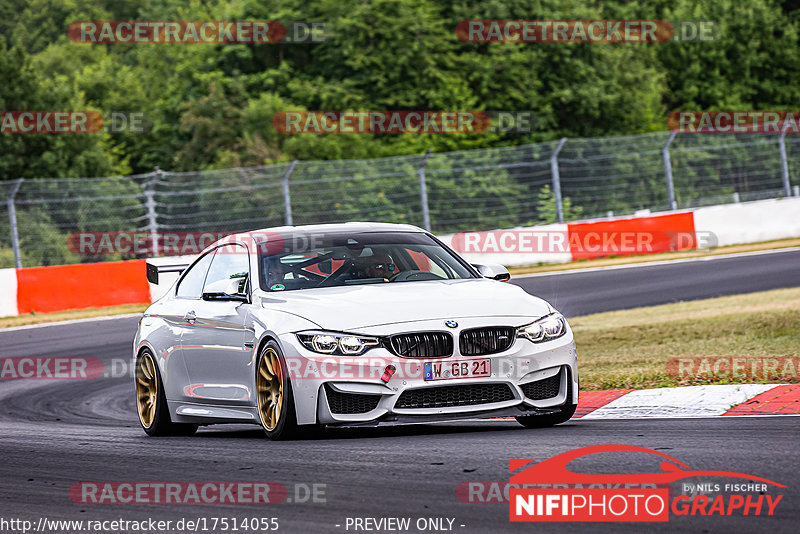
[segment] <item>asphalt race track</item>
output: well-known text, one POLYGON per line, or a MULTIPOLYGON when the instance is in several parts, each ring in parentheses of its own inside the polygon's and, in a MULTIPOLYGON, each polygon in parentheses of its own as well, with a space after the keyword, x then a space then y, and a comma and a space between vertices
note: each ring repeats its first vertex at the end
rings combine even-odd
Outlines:
POLYGON ((684 300, 692 300, 800 286, 800 249, 794 249, 765 253, 747 253, 730 257, 710 256, 699 260, 662 262, 651 265, 626 266, 543 275, 512 277, 512 281, 529 292, 545 299, 568 317, 613 310, 655 305, 684 300))
MULTIPOLYGON (((137 319, 128 317, 0 332, 0 356, 84 356, 102 359, 110 376, 93 380, 12 380, 0 382, 0 518, 80 520, 111 519, 170 519, 278 517, 281 532, 346 532, 347 517, 396 517, 452 519, 455 532, 540 531, 601 532, 638 531, 749 532, 796 532, 800 514, 799 419, 794 417, 634 420, 577 420, 551 429, 527 430, 512 421, 467 422, 358 430, 324 430, 297 442, 268 442, 257 427, 210 427, 189 438, 147 438, 138 425, 127 363, 137 319), (507 481, 509 458, 543 459, 578 447, 606 443, 621 443, 657 449, 697 469, 737 471, 775 480, 787 486, 774 517, 672 517, 669 523, 638 524, 515 524, 508 521, 508 503, 462 503, 455 490, 465 481, 507 481), (288 502, 267 506, 227 505, 76 505, 69 497, 69 488, 78 481, 110 482, 244 481, 279 482, 288 488, 288 502), (312 484, 319 484, 318 502, 301 502, 312 484)), ((800 285, 800 250, 733 258, 516 279, 526 290, 547 298, 569 315, 800 285)), ((585 472, 624 473, 658 471, 658 463, 646 455, 612 455, 579 461, 585 472)))

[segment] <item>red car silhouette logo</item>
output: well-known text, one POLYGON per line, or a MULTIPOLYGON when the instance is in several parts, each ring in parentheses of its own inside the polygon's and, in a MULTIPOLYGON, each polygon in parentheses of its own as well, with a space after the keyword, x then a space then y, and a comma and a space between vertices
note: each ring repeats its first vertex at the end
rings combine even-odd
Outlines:
MULTIPOLYGON (((787 486, 765 478, 732 471, 694 470, 678 460, 658 451, 637 446, 613 444, 584 447, 563 453, 537 463, 510 477, 510 483, 514 485, 538 484, 667 484, 686 478, 707 476, 740 478, 767 483, 783 488, 787 486), (640 452, 657 455, 667 460, 660 463, 661 472, 632 474, 592 474, 578 473, 568 469, 566 465, 578 458, 602 452, 640 452)), ((512 460, 510 467, 512 472, 524 465, 529 464, 536 460, 512 460)))

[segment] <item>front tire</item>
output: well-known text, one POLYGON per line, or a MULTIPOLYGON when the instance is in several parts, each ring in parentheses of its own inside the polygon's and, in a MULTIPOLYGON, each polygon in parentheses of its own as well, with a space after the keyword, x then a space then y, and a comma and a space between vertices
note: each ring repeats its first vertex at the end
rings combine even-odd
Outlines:
POLYGON ((198 425, 190 424, 172 423, 170 417, 162 380, 155 359, 150 351, 146 349, 137 357, 135 382, 136 386, 136 402, 139 421, 146 434, 153 437, 173 435, 188 436, 193 434, 197 431, 198 425))
POLYGON ((282 356, 280 348, 275 341, 268 341, 261 352, 256 370, 256 396, 259 419, 266 435, 271 440, 285 440, 296 436, 298 431, 291 381, 286 370, 285 360, 282 356))

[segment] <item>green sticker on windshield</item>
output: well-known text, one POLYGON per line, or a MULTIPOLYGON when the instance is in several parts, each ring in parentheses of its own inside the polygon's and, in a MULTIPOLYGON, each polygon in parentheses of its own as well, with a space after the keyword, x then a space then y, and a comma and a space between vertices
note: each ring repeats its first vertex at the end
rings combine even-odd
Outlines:
POLYGON ((270 290, 275 291, 280 291, 285 289, 285 286, 281 284, 275 284, 270 287, 270 290))

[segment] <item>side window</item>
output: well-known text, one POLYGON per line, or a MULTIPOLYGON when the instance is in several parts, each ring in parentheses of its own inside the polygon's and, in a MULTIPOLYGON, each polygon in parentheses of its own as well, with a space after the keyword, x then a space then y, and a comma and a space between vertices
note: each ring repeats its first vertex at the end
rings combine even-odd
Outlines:
POLYGON ((203 286, 214 252, 212 251, 204 256, 186 272, 179 284, 177 290, 177 297, 200 299, 203 286))
POLYGON ((206 278, 203 290, 205 292, 231 292, 235 280, 235 293, 245 293, 249 275, 249 257, 247 249, 240 245, 225 245, 217 249, 206 278))

